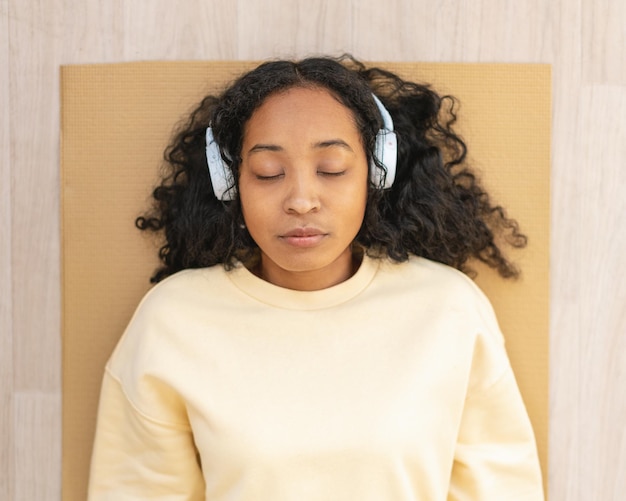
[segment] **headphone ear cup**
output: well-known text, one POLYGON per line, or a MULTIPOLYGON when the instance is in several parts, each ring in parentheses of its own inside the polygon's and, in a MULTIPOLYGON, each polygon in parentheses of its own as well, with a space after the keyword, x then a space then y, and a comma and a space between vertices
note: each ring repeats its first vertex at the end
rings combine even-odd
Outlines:
POLYGON ((395 132, 383 129, 380 129, 377 133, 373 158, 370 167, 370 178, 372 183, 379 189, 386 189, 391 188, 395 179, 397 162, 397 138, 395 132), (385 172, 376 164, 375 158, 384 168, 385 172))
POLYGON ((223 161, 219 147, 214 138, 211 127, 206 130, 206 157, 212 185, 215 196, 220 200, 225 201, 230 201, 234 200, 236 191, 234 187, 234 182, 232 172, 227 164, 223 161))

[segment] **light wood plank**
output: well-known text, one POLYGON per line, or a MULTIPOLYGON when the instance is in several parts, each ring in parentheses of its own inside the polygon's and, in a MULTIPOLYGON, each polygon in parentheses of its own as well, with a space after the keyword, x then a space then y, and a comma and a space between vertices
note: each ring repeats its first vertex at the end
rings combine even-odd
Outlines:
POLYGON ((237 56, 237 2, 225 0, 206 1, 192 0, 184 3, 167 0, 124 0, 124 60, 129 61, 143 59, 173 60, 178 59, 232 59, 237 56))
POLYGON ((623 272, 626 267, 626 171, 623 166, 626 155, 626 129, 623 124, 626 113, 626 89, 622 86, 593 85, 584 87, 581 96, 581 123, 586 124, 604 124, 601 128, 587 126, 582 137, 582 163, 585 167, 579 174, 584 191, 579 200, 581 211, 579 232, 583 235, 582 253, 583 261, 578 271, 581 285, 581 312, 580 401, 580 433, 578 455, 581 459, 579 474, 586 478, 580 489, 581 499, 592 499, 600 492, 606 493, 603 499, 623 499, 623 494, 612 490, 623 480, 624 471, 615 468, 626 463, 626 283, 623 272))
MULTIPOLYGON (((12 500, 14 495, 15 474, 13 420, 13 342, 12 319, 12 284, 11 261, 11 167, 9 114, 3 111, 0 115, 0 181, 0 246, 0 452, 0 499, 12 500)), ((0 110, 8 110, 10 101, 9 84, 10 79, 9 64, 9 29, 8 0, 0 0, 0 110)))
POLYGON ((500 2, 489 0, 465 0, 456 4, 451 0, 444 2, 447 8, 439 11, 437 18, 437 52, 440 58, 449 60, 473 62, 530 62, 537 63, 550 61, 553 51, 551 42, 552 26, 550 22, 550 3, 539 0, 528 0, 521 2, 500 2))
POLYGON ((477 2, 467 0, 467 13, 471 22, 466 24, 469 31, 467 39, 470 50, 465 53, 470 58, 463 61, 505 62, 548 62, 553 60, 554 50, 552 42, 552 10, 554 3, 541 0, 507 1, 481 0, 477 2), (480 13, 479 19, 471 20, 471 11, 480 13))
POLYGON ((582 240, 580 232, 581 207, 571 201, 580 196, 581 185, 576 166, 581 153, 578 138, 583 134, 579 126, 580 112, 578 104, 579 85, 572 82, 570 90, 554 82, 560 93, 554 94, 557 111, 554 119, 552 183, 551 291, 550 400, 550 440, 549 491, 551 500, 577 500, 581 482, 585 480, 579 474, 578 446, 581 434, 579 400, 581 325, 581 290, 578 270, 582 263, 581 250, 582 240))
POLYGON ((254 60, 275 57, 301 57, 323 53, 338 55, 351 49, 351 2, 328 0, 300 0, 289 2, 282 0, 239 0, 237 4, 238 32, 238 46, 236 55, 238 59, 254 60))
POLYGON ((352 23, 353 29, 352 46, 353 54, 361 59, 377 61, 435 61, 437 57, 436 52, 436 34, 433 28, 436 23, 438 9, 434 6, 425 7, 424 2, 409 0, 389 0, 383 3, 371 1, 362 2, 354 0, 352 11, 352 23))
POLYGON ((14 423, 16 446, 16 457, 15 466, 17 482, 15 492, 15 501, 55 501, 60 499, 61 489, 60 477, 61 455, 60 443, 61 425, 60 415, 61 409, 60 395, 41 392, 18 392, 15 397, 15 419, 14 423))
POLYGON ((397 61, 402 60, 472 62, 550 62, 554 51, 552 33, 553 3, 540 0, 529 0, 518 2, 499 2, 491 0, 444 0, 434 4, 421 1, 405 0, 390 0, 383 5, 375 2, 355 2, 353 7, 354 21, 354 32, 353 46, 357 54, 366 54, 368 59, 380 61, 397 61))
POLYGON ((126 36, 124 22, 125 18, 124 11, 125 0, 109 0, 102 2, 87 2, 79 0, 64 0, 62 15, 64 30, 60 51, 54 54, 56 61, 64 64, 72 64, 102 62, 117 62, 123 59, 126 36))
POLYGON ((580 108, 581 72, 578 68, 581 60, 581 45, 578 41, 582 28, 581 8, 579 2, 559 2, 553 19, 554 27, 555 52, 553 60, 553 157, 551 191, 551 281, 550 412, 549 496, 552 501, 580 500, 580 484, 585 482, 585 475, 580 475, 579 441, 581 433, 579 403, 580 371, 580 346, 581 334, 580 313, 584 306, 581 302, 581 285, 578 270, 582 264, 581 249, 583 236, 580 230, 581 207, 577 201, 581 193, 580 169, 585 168, 581 163, 581 138, 584 134, 580 108))
POLYGON ((583 56, 581 64, 586 82, 591 83, 612 83, 626 85, 626 2, 611 0, 582 0, 584 21, 582 34, 583 48, 583 56))
POLYGON ((16 390, 39 390, 60 391, 60 342, 59 335, 60 313, 59 290, 59 198, 58 140, 59 120, 58 104, 59 82, 56 58, 64 31, 60 23, 59 7, 53 3, 37 3, 9 0, 11 53, 9 62, 11 99, 9 104, 11 136, 12 206, 12 270, 14 287, 13 294, 13 318, 15 385, 16 390))

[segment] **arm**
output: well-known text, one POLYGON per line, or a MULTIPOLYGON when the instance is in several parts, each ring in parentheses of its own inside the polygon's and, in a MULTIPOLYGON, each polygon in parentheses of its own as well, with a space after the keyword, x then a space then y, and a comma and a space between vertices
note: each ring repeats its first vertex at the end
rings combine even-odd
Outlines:
POLYGON ((509 370, 487 389, 476 394, 470 394, 466 401, 457 443, 449 493, 448 501, 509 500, 540 501, 544 499, 539 463, 532 429, 512 372, 509 370))
POLYGON ((476 294, 475 310, 478 315, 477 322, 474 326, 476 334, 466 396, 459 427, 449 490, 448 501, 544 501, 544 495, 540 467, 533 430, 511 367, 505 347, 505 343, 493 309, 487 298, 474 283, 469 280, 476 294))
POLYGON ((190 427, 178 424, 168 423, 153 419, 138 411, 128 399, 119 381, 107 371, 104 378, 101 394, 97 428, 92 459, 88 500, 93 501, 113 501, 147 500, 190 501, 204 499, 204 482, 190 427))

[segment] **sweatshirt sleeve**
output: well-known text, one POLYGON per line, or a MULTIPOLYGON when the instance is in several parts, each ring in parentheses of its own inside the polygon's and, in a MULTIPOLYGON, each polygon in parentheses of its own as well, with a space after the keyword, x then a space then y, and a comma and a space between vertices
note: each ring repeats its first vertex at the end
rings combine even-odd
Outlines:
POLYGON ((533 430, 512 370, 504 345, 504 341, 490 304, 486 299, 482 304, 483 332, 476 339, 469 385, 459 429, 449 490, 448 501, 480 501, 487 500, 510 501, 544 501, 541 473, 533 430))
POLYGON ((119 381, 107 371, 104 377, 101 393, 97 427, 91 466, 88 500, 93 501, 113 501, 147 500, 190 501, 204 499, 204 482, 190 428, 182 425, 163 422, 149 417, 138 411, 127 398, 119 381))
POLYGON ((483 394, 469 397, 466 402, 456 448, 448 501, 477 501, 481 500, 518 501, 542 501, 544 497, 540 470, 533 432, 512 373, 508 372, 483 394))

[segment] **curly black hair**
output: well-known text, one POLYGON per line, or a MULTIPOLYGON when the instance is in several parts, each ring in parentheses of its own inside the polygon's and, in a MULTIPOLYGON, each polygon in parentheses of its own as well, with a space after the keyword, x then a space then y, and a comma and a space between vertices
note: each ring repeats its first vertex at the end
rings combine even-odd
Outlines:
POLYGON ((234 198, 231 202, 219 201, 213 193, 207 168, 205 131, 209 125, 237 184, 245 125, 255 111, 269 96, 294 87, 325 88, 352 112, 370 161, 373 155, 376 134, 382 126, 382 120, 371 93, 379 97, 392 116, 398 141, 397 174, 392 188, 383 190, 370 183, 364 220, 355 241, 371 255, 404 262, 413 254, 452 266, 473 275, 467 263, 472 258, 482 261, 506 278, 517 277, 520 272, 501 251, 502 242, 517 248, 526 246, 526 237, 520 233, 517 222, 508 218, 502 206, 494 205, 467 162, 467 146, 452 128, 456 120, 455 99, 450 96, 439 96, 430 86, 404 80, 395 74, 378 67, 369 67, 345 54, 341 58, 315 57, 297 61, 268 61, 234 81, 220 96, 206 96, 182 126, 165 152, 165 173, 160 185, 153 192, 154 204, 151 210, 136 220, 138 229, 164 233, 165 242, 159 252, 162 265, 150 280, 156 282, 182 269, 223 265, 229 269, 237 259, 245 262, 257 253, 257 246, 245 228, 236 186, 232 186, 234 198))

